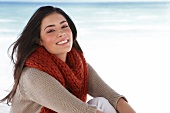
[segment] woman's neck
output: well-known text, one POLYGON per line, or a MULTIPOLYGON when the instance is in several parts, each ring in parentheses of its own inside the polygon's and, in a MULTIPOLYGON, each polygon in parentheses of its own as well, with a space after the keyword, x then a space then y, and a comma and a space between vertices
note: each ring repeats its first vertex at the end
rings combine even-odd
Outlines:
POLYGON ((58 58, 64 62, 66 62, 66 60, 67 54, 59 54, 61 55, 56 55, 58 58))

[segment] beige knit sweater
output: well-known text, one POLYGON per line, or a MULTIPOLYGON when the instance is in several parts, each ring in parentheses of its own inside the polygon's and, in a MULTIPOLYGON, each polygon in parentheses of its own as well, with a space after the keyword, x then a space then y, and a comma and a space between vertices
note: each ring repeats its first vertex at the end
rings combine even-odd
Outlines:
MULTIPOLYGON (((29 68, 27 67, 23 70, 17 90, 13 98, 11 107, 10 112, 11 113, 39 113, 42 107, 43 106, 44 106, 53 110, 59 113, 96 113, 97 109, 93 107, 88 105, 88 104, 83 102, 77 98, 68 91, 55 79, 44 72, 33 68, 29 68)), ((93 68, 89 65, 88 67, 89 71, 88 90, 88 94, 93 97, 104 97, 109 100, 110 103, 115 107, 117 104, 118 99, 123 96, 119 94, 109 87, 98 75, 93 68)))

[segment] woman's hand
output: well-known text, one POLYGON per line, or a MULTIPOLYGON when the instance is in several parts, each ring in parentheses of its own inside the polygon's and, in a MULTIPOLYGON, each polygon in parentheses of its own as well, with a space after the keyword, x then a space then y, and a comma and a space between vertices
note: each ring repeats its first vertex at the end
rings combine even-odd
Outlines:
POLYGON ((120 113, 136 113, 130 105, 122 98, 120 98, 117 105, 117 109, 119 112, 120 113))

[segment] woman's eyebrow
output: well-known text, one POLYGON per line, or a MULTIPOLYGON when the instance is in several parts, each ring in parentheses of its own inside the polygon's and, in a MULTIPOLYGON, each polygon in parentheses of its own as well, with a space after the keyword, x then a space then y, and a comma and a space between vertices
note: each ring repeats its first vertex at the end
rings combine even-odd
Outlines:
MULTIPOLYGON (((46 26, 44 30, 49 27, 54 27, 56 25, 53 24, 51 25, 46 26)), ((62 24, 68 21, 64 20, 59 23, 62 24)))
POLYGON ((44 32, 46 28, 50 27, 54 27, 56 25, 52 24, 54 25, 49 25, 45 27, 44 32))
POLYGON ((61 24, 63 23, 68 21, 65 20, 64 20, 59 23, 61 24))

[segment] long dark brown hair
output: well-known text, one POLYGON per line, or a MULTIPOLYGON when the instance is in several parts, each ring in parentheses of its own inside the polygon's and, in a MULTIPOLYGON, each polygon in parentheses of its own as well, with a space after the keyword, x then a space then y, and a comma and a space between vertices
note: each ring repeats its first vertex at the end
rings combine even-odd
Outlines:
POLYGON ((13 46, 11 56, 11 61, 13 61, 14 65, 14 75, 13 73, 14 79, 14 84, 12 89, 8 95, 0 101, 1 102, 6 101, 7 99, 7 104, 11 101, 16 91, 22 71, 24 67, 25 62, 29 55, 38 47, 40 40, 40 28, 42 20, 47 16, 55 12, 60 14, 65 17, 69 25, 73 35, 73 47, 81 51, 82 53, 82 51, 76 39, 77 37, 77 30, 75 26, 75 25, 71 19, 62 9, 51 6, 42 6, 34 13, 30 19, 19 37, 17 41, 16 41, 10 46, 8 50, 13 46))

